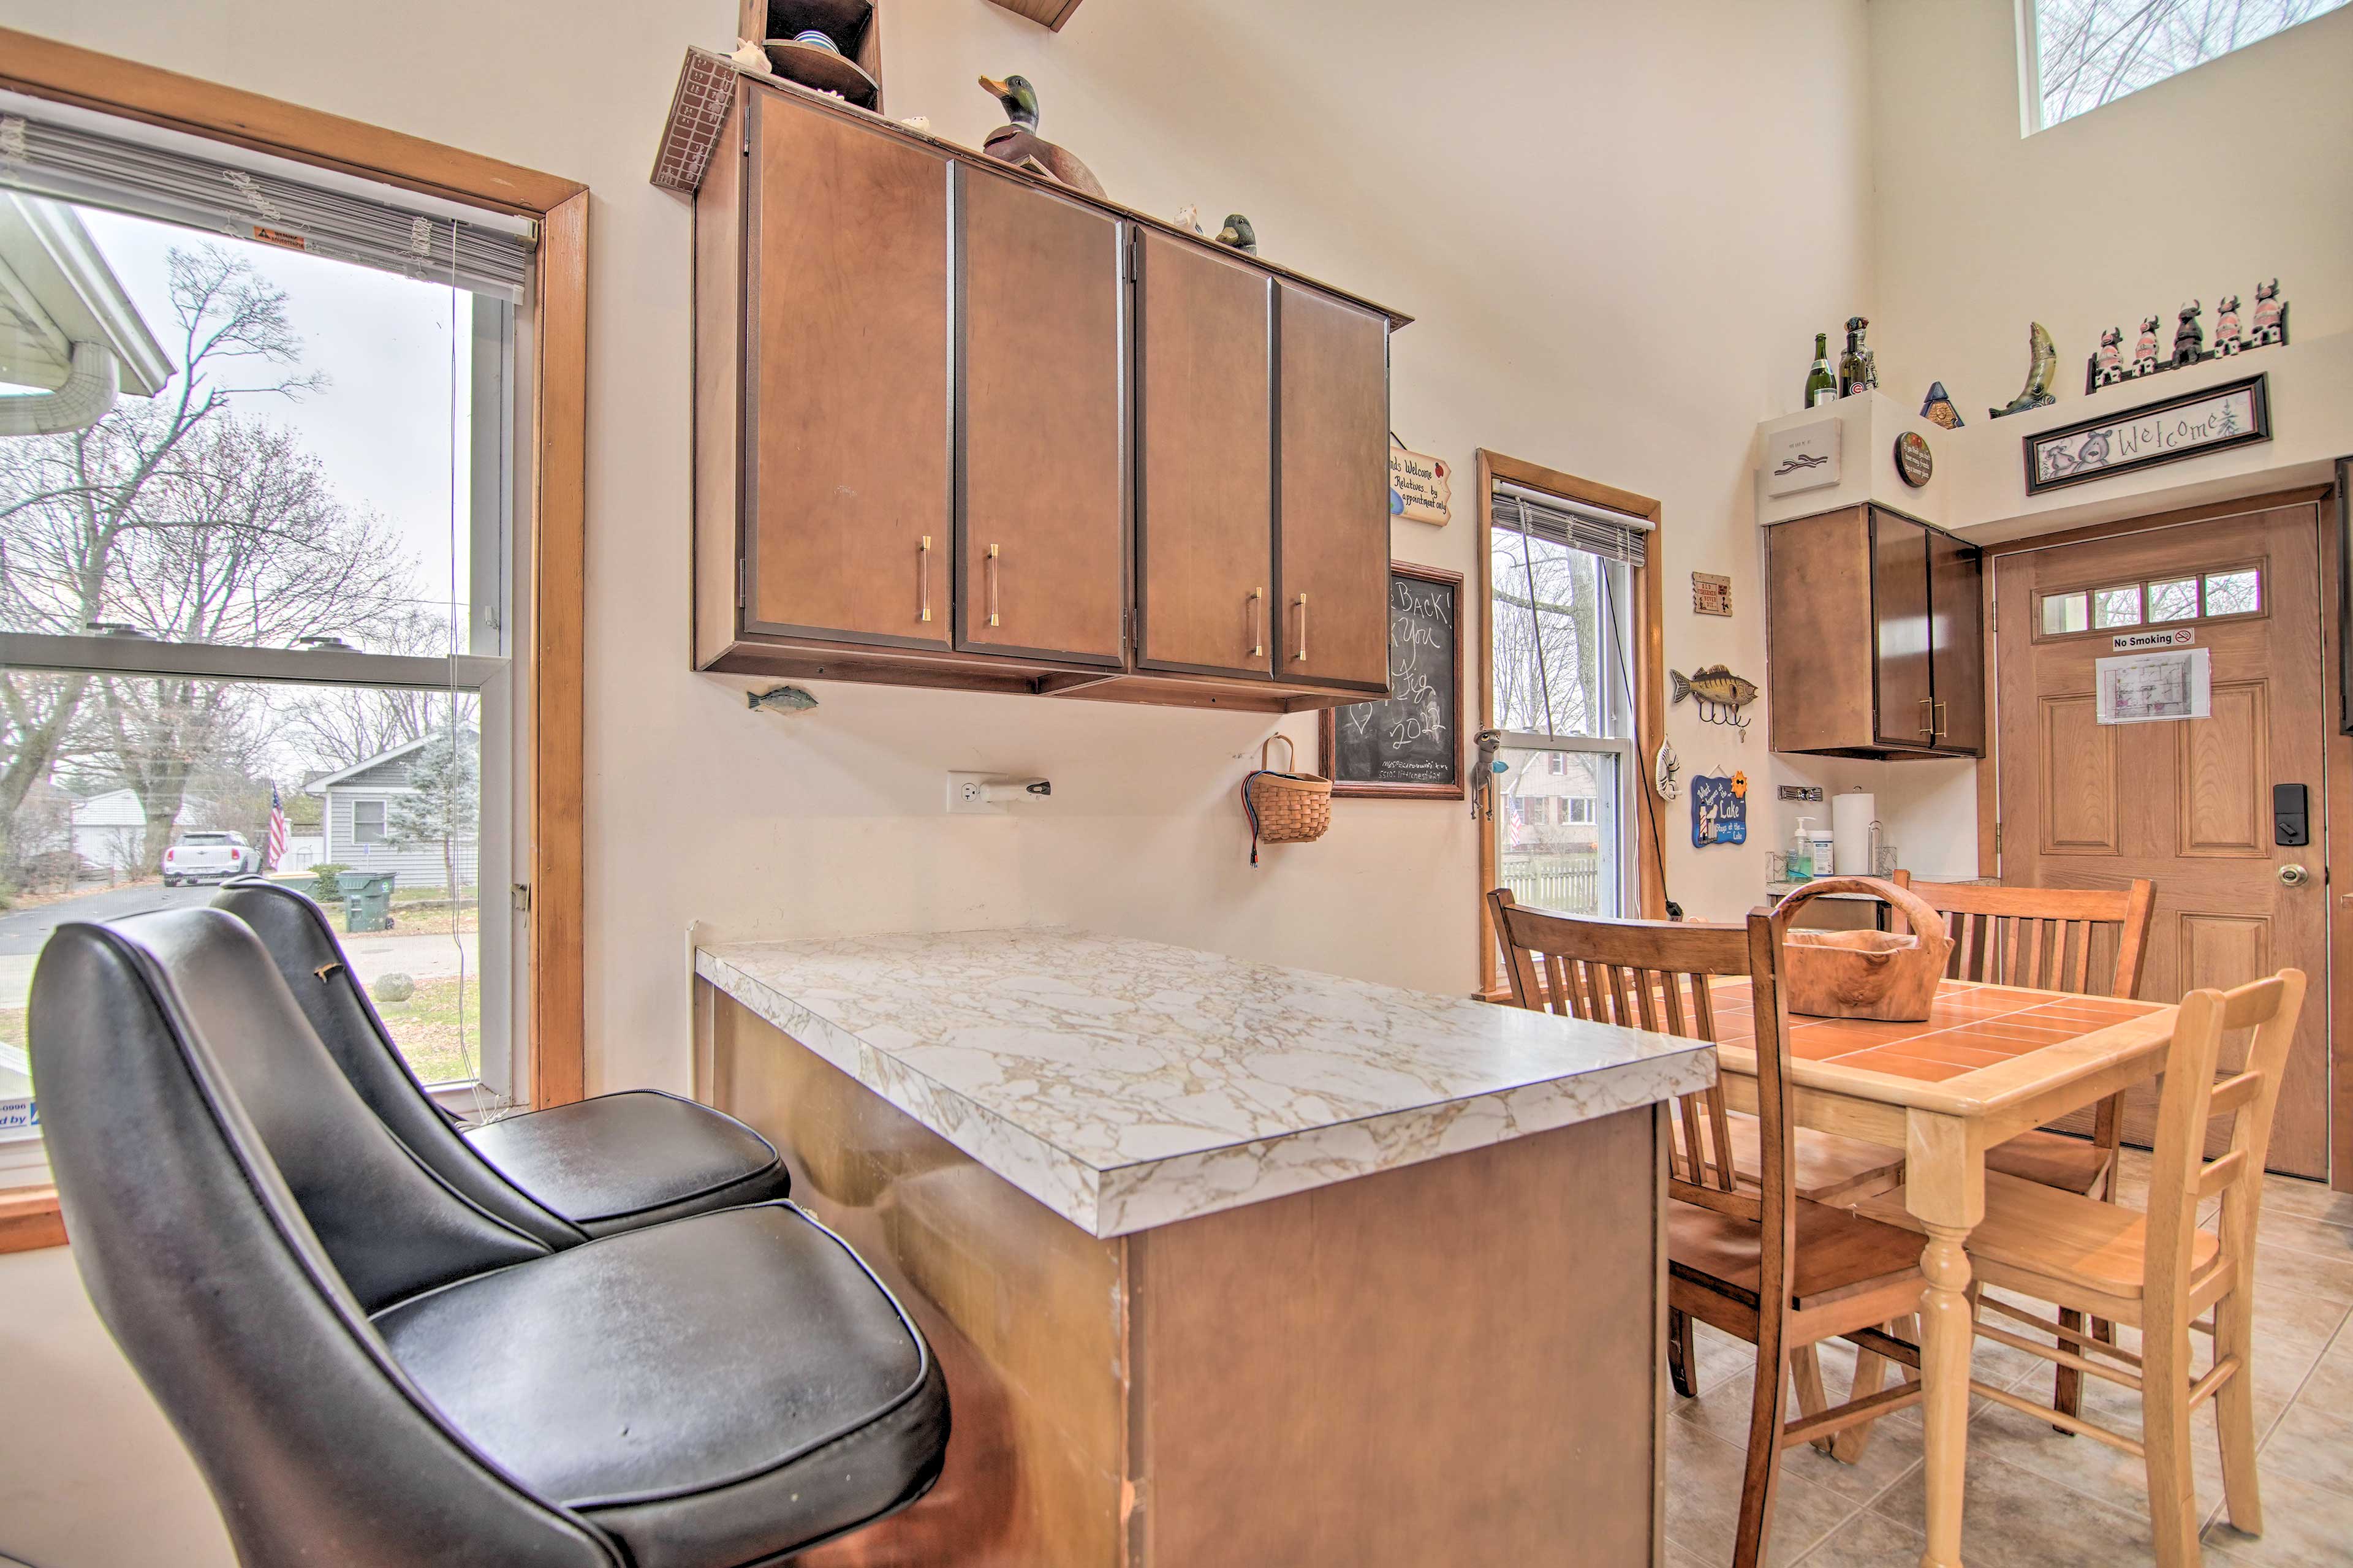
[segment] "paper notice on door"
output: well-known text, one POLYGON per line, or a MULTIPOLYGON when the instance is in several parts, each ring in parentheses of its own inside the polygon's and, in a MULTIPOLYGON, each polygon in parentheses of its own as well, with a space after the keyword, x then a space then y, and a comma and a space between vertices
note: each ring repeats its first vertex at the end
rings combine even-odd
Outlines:
POLYGON ((2211 716, 2210 649, 2189 648, 2168 652, 2101 658, 2094 662, 2098 723, 2107 724, 2179 721, 2211 716))

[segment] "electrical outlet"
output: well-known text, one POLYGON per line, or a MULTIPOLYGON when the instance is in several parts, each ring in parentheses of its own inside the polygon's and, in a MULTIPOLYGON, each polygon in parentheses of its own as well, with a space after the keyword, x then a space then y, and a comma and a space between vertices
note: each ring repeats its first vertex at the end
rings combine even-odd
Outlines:
POLYGON ((946 774, 946 808, 949 814, 1000 815, 1003 808, 987 798, 987 788, 994 774, 981 773, 951 771, 946 774))

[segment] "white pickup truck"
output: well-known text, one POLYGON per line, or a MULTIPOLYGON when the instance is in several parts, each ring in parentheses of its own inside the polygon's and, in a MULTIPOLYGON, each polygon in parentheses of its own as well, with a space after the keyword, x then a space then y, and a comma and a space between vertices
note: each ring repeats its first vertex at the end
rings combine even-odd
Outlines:
POLYGON ((162 863, 163 880, 167 887, 205 880, 220 880, 241 874, 259 873, 262 868, 262 854, 238 833, 227 831, 194 831, 184 834, 177 843, 166 848, 162 863))

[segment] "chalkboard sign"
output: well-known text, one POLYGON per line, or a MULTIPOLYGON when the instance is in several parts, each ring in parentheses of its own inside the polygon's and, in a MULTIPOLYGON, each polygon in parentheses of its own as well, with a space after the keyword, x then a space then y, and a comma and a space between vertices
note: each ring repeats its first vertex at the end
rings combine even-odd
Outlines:
POLYGON ((1335 795, 1389 795, 1459 799, 1464 796, 1460 722, 1461 575, 1416 565, 1392 564, 1390 589, 1390 698, 1325 710, 1321 723, 1323 772, 1333 780, 1335 795))

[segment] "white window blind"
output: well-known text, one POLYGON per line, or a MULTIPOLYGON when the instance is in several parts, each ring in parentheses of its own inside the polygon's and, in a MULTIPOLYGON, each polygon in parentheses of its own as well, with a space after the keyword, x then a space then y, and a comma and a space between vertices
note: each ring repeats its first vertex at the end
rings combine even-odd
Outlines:
POLYGON ((491 224, 467 222, 201 156, 181 149, 144 144, 72 124, 0 111, 0 186, 164 220, 244 239, 271 243, 416 279, 454 282, 458 287, 518 302, 531 265, 530 239, 491 224))
POLYGON ((1653 525, 1647 519, 1583 503, 1567 503, 1562 499, 1497 481, 1491 499, 1493 528, 1524 533, 1532 538, 1547 540, 1607 559, 1640 567, 1644 562, 1647 536, 1653 525))

